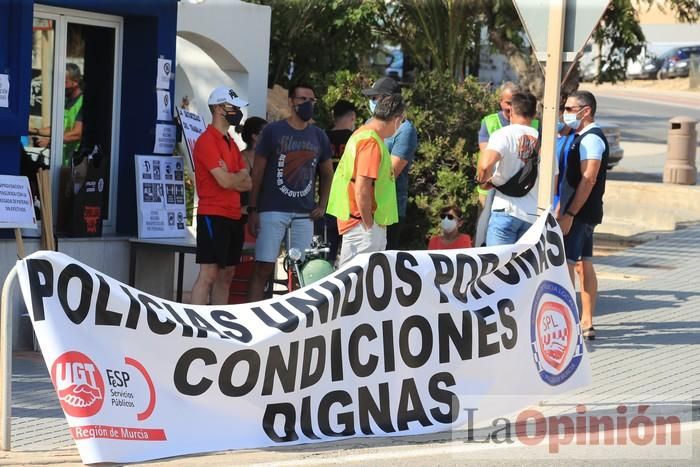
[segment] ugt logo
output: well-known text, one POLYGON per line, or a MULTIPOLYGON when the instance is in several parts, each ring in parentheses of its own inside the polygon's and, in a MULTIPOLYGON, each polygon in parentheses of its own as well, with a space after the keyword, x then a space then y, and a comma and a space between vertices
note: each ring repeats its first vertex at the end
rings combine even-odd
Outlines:
POLYGON ((102 407, 104 401, 105 385, 98 369, 92 360, 81 352, 69 351, 58 357, 54 362, 51 369, 51 378, 56 389, 62 407, 66 414, 75 417, 89 417, 95 415, 102 407))
POLYGON ((538 372, 543 381, 552 386, 559 385, 571 377, 581 362, 583 351, 583 345, 580 330, 576 305, 572 297, 566 289, 560 285, 550 281, 544 281, 537 290, 532 306, 531 317, 531 344, 534 362, 538 372))

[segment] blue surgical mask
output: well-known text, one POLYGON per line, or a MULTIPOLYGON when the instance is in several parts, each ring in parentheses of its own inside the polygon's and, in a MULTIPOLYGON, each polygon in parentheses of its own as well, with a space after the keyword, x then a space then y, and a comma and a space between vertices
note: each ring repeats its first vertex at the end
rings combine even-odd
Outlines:
POLYGON ((560 133, 566 126, 566 125, 563 121, 559 121, 558 123, 557 121, 557 132, 560 133))
POLYGON ((579 128, 581 124, 581 120, 577 119, 577 113, 564 113, 563 116, 563 120, 565 124, 575 131, 577 131, 579 128))
POLYGON ((377 105, 377 101, 372 99, 370 99, 369 102, 369 108, 372 115, 373 115, 376 109, 377 105))

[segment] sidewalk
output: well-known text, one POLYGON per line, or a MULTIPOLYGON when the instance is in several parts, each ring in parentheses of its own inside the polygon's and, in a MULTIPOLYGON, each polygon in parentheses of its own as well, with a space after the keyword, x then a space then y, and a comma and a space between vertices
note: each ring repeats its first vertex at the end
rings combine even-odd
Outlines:
MULTIPOLYGON (((592 361, 593 383, 574 396, 583 400, 593 400, 606 396, 618 397, 632 394, 661 396, 690 410, 693 401, 693 423, 690 427, 695 435, 692 460, 663 463, 678 465, 700 465, 698 434, 700 430, 700 269, 700 224, 662 235, 656 240, 597 259, 600 289, 597 317, 595 322, 598 338, 587 345, 592 361)), ((367 465, 396 465, 455 464, 457 459, 469 460, 468 450, 456 457, 446 457, 442 452, 459 443, 451 440, 449 434, 427 436, 354 440, 284 449, 253 450, 202 455, 155 462, 147 465, 238 465, 252 463, 283 463, 287 465, 318 465, 334 463, 355 463, 367 465)), ((35 354, 16 354, 14 360, 13 389, 13 452, 0 452, 0 465, 32 464, 79 465, 80 460, 70 438, 42 360, 35 354)), ((498 460, 498 450, 493 451, 494 465, 512 465, 498 460)), ((640 462, 624 463, 618 459, 606 465, 638 465, 640 462)))

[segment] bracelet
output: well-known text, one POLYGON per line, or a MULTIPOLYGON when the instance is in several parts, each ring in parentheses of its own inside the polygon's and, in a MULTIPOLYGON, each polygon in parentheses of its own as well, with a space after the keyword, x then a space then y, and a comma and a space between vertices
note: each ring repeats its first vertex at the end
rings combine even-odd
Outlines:
POLYGON ((567 215, 572 216, 570 217, 575 217, 575 214, 568 210, 566 210, 565 213, 567 215))
POLYGON ((257 207, 255 206, 248 206, 247 209, 248 213, 255 212, 257 212, 257 207))

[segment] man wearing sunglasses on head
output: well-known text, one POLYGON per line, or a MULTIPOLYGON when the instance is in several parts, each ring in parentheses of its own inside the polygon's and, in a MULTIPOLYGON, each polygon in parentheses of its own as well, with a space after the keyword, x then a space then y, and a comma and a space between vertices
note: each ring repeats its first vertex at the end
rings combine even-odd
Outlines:
POLYGON ((581 302, 581 325, 584 339, 595 339, 595 333, 592 322, 597 296, 597 278, 592 264, 593 248, 593 233, 595 226, 602 222, 603 214, 603 201, 609 152, 609 146, 602 129, 594 122, 597 105, 594 95, 587 91, 577 91, 570 95, 564 107, 563 122, 577 133, 567 156, 566 167, 560 189, 560 199, 558 220, 564 235, 565 251, 570 273, 573 281, 576 261, 582 261, 581 302))
POLYGON ((322 217, 326 209, 333 173, 330 142, 325 132, 311 123, 315 111, 316 99, 313 87, 307 84, 296 84, 288 91, 289 118, 266 124, 256 144, 248 211, 249 218, 248 227, 251 234, 257 237, 255 251, 256 262, 249 288, 249 301, 258 301, 263 299, 264 286, 271 277, 287 227, 291 226, 290 248, 296 248, 303 252, 310 247, 313 235, 313 221, 322 217), (315 200, 315 185, 317 168, 320 175, 319 202, 315 200))

